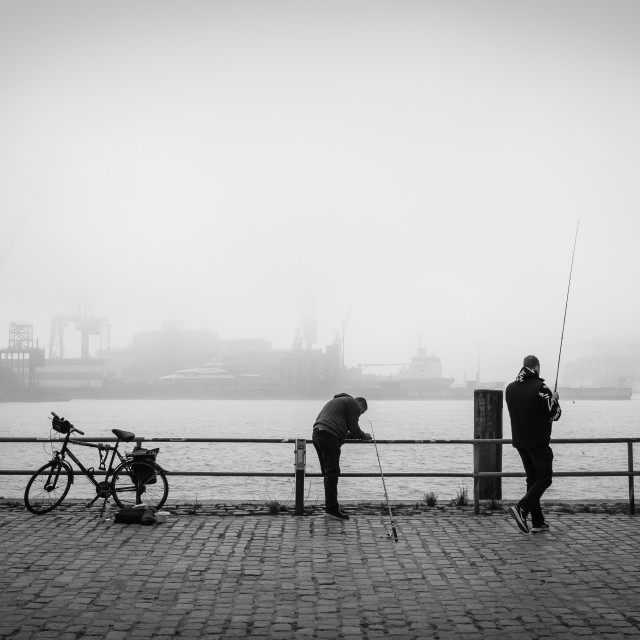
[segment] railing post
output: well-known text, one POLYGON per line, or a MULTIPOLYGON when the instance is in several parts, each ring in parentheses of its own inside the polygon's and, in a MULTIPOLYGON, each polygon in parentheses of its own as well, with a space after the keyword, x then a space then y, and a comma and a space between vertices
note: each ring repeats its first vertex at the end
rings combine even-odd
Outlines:
POLYGON ((479 515, 480 511, 479 484, 479 478, 477 475, 478 472, 476 451, 479 446, 475 442, 473 446, 474 458, 473 471, 474 475, 473 480, 474 511, 474 515, 479 515))
POLYGON ((628 452, 628 471, 630 472, 629 479, 629 511, 631 515, 635 515, 635 506, 634 483, 634 476, 632 475, 634 471, 633 454, 633 442, 627 442, 628 452))
MULTIPOLYGON (((503 395, 501 390, 477 389, 474 392, 474 439, 503 439, 502 419, 503 395)), ((474 444, 474 473, 483 472, 502 472, 502 444, 474 444)), ((478 499, 502 500, 501 477, 476 478, 478 499)))
POLYGON ((296 439, 295 444, 295 515, 300 516, 304 514, 304 490, 306 463, 306 439, 296 439))

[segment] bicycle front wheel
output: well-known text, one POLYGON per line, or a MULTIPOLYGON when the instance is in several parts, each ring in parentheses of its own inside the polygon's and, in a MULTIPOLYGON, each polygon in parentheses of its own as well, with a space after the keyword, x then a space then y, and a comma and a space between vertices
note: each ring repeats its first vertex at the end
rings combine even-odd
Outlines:
POLYGON ((168 493, 168 483, 164 472, 161 467, 151 462, 137 462, 125 461, 115 470, 112 485, 112 494, 117 505, 121 508, 141 504, 160 509, 167 499, 168 493))
POLYGON ((43 514, 51 511, 61 504, 68 493, 72 482, 72 471, 68 464, 56 460, 52 460, 40 468, 29 480, 25 490, 24 501, 28 510, 37 515, 43 514))

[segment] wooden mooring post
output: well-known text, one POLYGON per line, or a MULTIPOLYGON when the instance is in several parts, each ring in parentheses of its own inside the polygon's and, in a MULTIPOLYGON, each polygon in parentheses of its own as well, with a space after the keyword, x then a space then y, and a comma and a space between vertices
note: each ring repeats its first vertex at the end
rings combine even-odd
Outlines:
MULTIPOLYGON (((474 439, 503 439, 503 394, 502 390, 476 389, 474 393, 474 439)), ((483 472, 502 472, 502 444, 474 444, 474 473, 483 472)), ((480 478, 474 477, 474 500, 477 513, 479 509, 479 500, 502 499, 502 488, 501 477, 486 477, 480 478)))

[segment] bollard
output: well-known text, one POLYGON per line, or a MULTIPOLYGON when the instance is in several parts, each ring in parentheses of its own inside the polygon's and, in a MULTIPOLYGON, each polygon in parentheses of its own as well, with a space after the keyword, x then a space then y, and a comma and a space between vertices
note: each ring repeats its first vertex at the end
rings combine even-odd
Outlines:
POLYGON ((295 515, 300 516, 304 514, 304 489, 306 462, 306 439, 296 439, 295 444, 295 515))
MULTIPOLYGON (((474 439, 503 439, 502 419, 503 395, 502 390, 476 389, 474 393, 474 439)), ((474 472, 502 472, 502 444, 474 444, 474 472)), ((477 499, 494 500, 502 500, 501 477, 483 477, 474 479, 474 491, 477 499)))

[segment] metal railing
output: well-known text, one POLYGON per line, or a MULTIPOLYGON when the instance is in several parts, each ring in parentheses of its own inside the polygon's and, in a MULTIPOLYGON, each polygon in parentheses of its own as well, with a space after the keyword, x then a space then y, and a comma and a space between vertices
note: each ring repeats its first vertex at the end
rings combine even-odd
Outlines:
MULTIPOLYGON (((306 473, 306 449, 311 440, 290 438, 251 439, 233 438, 178 438, 160 437, 156 438, 136 437, 135 442, 139 444, 152 442, 187 443, 231 443, 294 444, 294 472, 220 471, 189 471, 185 470, 167 471, 168 476, 207 476, 284 477, 295 478, 295 515, 304 515, 304 481, 306 477, 322 477, 322 473, 306 473)), ((463 477, 474 478, 474 510, 477 515, 480 509, 479 482, 481 478, 500 477, 525 477, 524 472, 479 471, 476 467, 476 448, 488 445, 512 444, 512 439, 387 439, 375 441, 380 445, 473 445, 474 468, 472 472, 385 472, 385 477, 411 478, 424 477, 452 478, 463 477)), ((640 475, 640 471, 634 470, 633 444, 640 443, 640 438, 586 438, 582 439, 554 439, 551 444, 627 444, 627 470, 593 471, 554 471, 554 477, 628 477, 629 513, 635 515, 634 477, 640 475)), ((1 437, 0 443, 40 443, 50 441, 50 438, 18 437, 1 437)), ((0 469, 0 475, 32 475, 36 469, 0 469)), ((87 442, 115 442, 117 438, 75 438, 71 440, 87 442)), ((341 477, 379 477, 379 473, 348 473, 341 473, 341 477)), ((369 444, 365 442, 352 440, 345 444, 369 444)))

